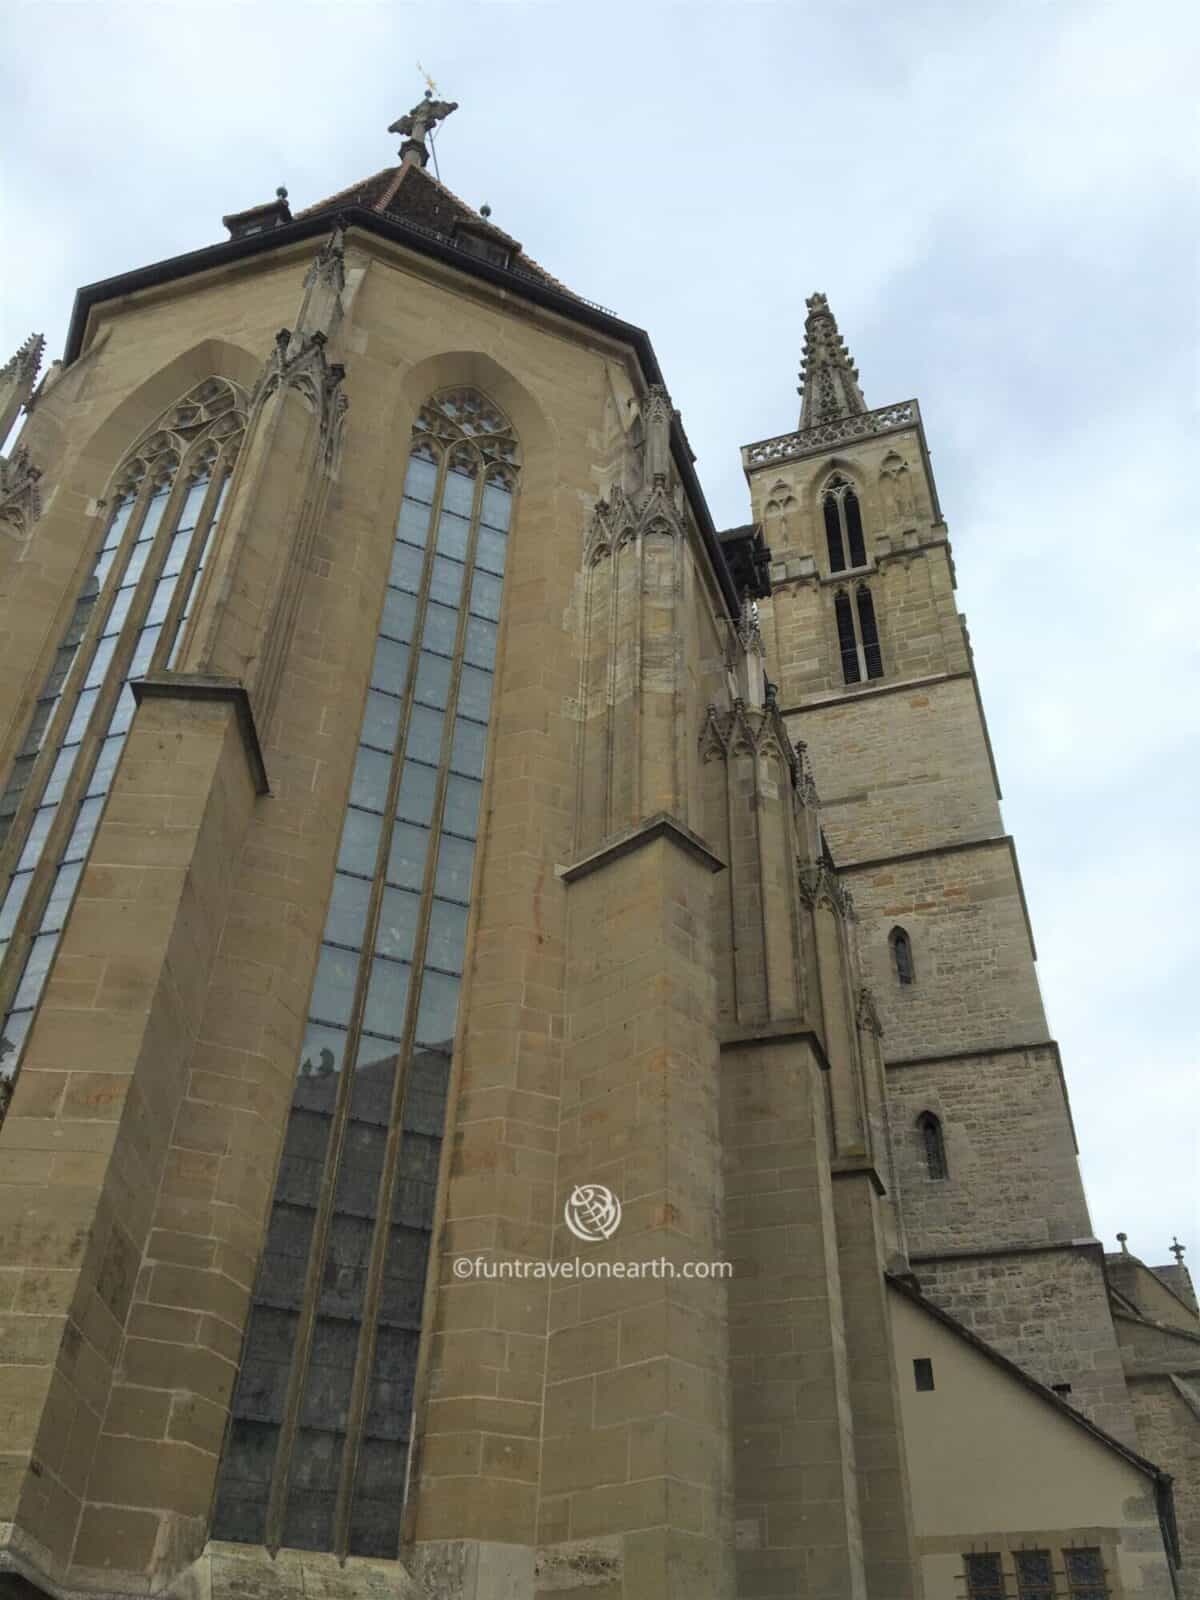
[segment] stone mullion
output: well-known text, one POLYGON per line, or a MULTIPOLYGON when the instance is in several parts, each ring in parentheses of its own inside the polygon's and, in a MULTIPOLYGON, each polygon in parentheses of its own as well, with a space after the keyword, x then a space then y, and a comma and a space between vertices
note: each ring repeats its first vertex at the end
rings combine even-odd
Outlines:
POLYGON ((180 569, 155 648, 147 668, 147 675, 155 675, 168 669, 170 654, 174 647, 180 616, 187 599, 212 521, 220 504, 222 489, 230 476, 224 451, 220 451, 210 464, 210 483, 202 504, 184 562, 180 569))
MULTIPOLYGON (((77 819, 79 807, 132 660, 136 644, 187 487, 176 468, 176 476, 126 616, 70 774, 45 840, 10 940, 0 984, 0 1022, 8 1010, 23 976, 25 963, 52 888, 65 846, 77 819)), ((72 714, 92 662, 102 626, 107 620, 119 583, 112 588, 100 622, 89 642, 86 636, 70 672, 76 684, 71 697, 72 714)), ((150 487, 138 512, 132 515, 122 542, 126 553, 120 569, 122 577, 135 541, 143 526, 155 485, 150 473, 150 487)), ((56 743, 41 782, 41 791, 59 753, 56 743)), ((28 1032, 32 1031, 41 1003, 41 995, 33 1009, 28 1032)), ((65 711, 66 694, 52 723, 59 723, 65 711)), ((70 719, 60 722, 64 733, 70 719)), ((42 993, 51 980, 48 972, 42 993)))
POLYGON ((582 851, 585 835, 585 814, 586 774, 592 741, 590 734, 592 675, 592 633, 594 622, 595 598, 599 561, 585 557, 587 561, 584 577, 582 612, 579 706, 579 734, 577 742, 576 789, 573 832, 573 848, 576 855, 582 851))
MULTIPOLYGON (((481 461, 464 561, 464 575, 430 829, 430 837, 413 946, 412 973, 406 1004, 405 1024, 399 1049, 366 1287, 363 1315, 334 1520, 334 1551, 341 1556, 348 1554, 355 1474, 365 1417, 391 1222, 390 1214, 403 1148, 403 1111, 421 994, 446 791, 449 779, 455 715, 464 660, 470 596, 486 476, 486 462, 481 461)), ((452 452, 445 452, 427 553, 431 563, 435 553, 443 490, 452 452)), ((426 607, 420 607, 421 632, 414 623, 414 651, 409 667, 414 685, 426 607)), ((425 1277, 436 1268, 431 1250, 425 1277)), ((389 838, 396 818, 386 828, 389 838)), ((380 885, 384 874, 377 871, 380 885)))
MULTIPOLYGON (((440 448, 439 480, 430 511, 420 589, 414 619, 400 721, 395 744, 352 1004, 348 1024, 341 1078, 331 1120, 330 1141, 326 1155, 294 1345, 266 1516, 265 1543, 270 1550, 279 1549, 285 1515, 291 1463, 320 1297, 320 1280, 328 1244, 358 1047, 386 877, 386 871, 415 688, 419 648, 426 613, 447 459, 440 448)), ((363 701, 371 688, 370 667, 363 701)), ((411 984, 406 1009, 412 1006, 411 984)))

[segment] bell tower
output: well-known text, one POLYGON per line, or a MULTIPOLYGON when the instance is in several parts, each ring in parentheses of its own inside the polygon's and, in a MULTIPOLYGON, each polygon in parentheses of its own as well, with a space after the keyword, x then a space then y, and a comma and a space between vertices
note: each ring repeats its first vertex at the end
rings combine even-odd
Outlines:
POLYGON ((799 428, 742 449, 755 517, 772 552, 772 596, 761 603, 761 624, 784 718, 811 756, 826 837, 857 911, 864 976, 878 1002, 902 1209, 913 1268, 925 1292, 1047 1383, 1071 1382, 1074 1403, 1119 1436, 1133 1439, 1120 1362, 1105 1308, 1100 1244, 1092 1237, 1057 1047, 1050 1036, 1035 971, 1035 951, 1014 846, 1002 823, 998 782, 964 620, 957 607, 953 561, 916 399, 869 409, 827 298, 818 292, 807 300, 799 428), (1053 1279, 1059 1311, 1031 1338, 1017 1332, 1016 1305, 1053 1279), (1110 1330, 1103 1349, 1080 1337, 1084 1327, 1110 1330))

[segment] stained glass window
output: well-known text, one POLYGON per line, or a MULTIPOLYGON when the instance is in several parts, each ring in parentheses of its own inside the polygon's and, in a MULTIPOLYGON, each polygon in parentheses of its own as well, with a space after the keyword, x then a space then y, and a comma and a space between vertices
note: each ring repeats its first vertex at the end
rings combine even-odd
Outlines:
POLYGON ((221 505, 245 425, 245 398, 231 382, 213 377, 195 387, 134 447, 114 476, 100 547, 74 607, 0 800, 0 1080, 11 1087, 111 785, 135 708, 130 682, 177 660, 190 608, 220 517, 221 505), (40 892, 33 892, 36 870, 48 853, 56 869, 39 875, 40 892))
POLYGON ((422 408, 415 425, 359 741, 272 1212, 218 1486, 213 1537, 371 1557, 397 1554, 408 1464, 417 1355, 478 831, 502 578, 517 477, 517 442, 504 416, 475 390, 457 390, 435 396, 422 408))

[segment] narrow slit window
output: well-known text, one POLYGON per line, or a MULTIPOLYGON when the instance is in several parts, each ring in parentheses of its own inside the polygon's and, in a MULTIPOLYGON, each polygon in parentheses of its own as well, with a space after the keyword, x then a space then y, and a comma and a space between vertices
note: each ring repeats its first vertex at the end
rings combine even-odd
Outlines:
POLYGON ((915 975, 911 940, 906 930, 898 926, 891 931, 890 940, 897 981, 903 986, 911 986, 915 981, 915 975))
POLYGON ((932 1362, 931 1358, 914 1358, 913 1362, 915 1387, 918 1392, 926 1392, 933 1391, 935 1387, 932 1362))
POLYGON ((925 1111, 918 1120, 918 1124, 928 1176, 931 1180, 942 1180, 948 1178, 948 1168, 942 1126, 939 1118, 933 1112, 925 1111))

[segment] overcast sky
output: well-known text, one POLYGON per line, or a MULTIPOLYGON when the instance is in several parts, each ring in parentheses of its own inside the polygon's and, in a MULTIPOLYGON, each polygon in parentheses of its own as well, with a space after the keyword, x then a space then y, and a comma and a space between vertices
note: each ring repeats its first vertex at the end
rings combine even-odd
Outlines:
POLYGON ((0 72, 7 134, 0 361, 34 328, 59 355, 76 286, 222 239, 221 215, 269 199, 282 182, 297 209, 397 159, 387 125, 421 96, 420 60, 460 108, 437 139, 442 179, 517 237, 554 275, 650 331, 719 526, 747 518, 739 446, 795 427, 805 294, 827 292, 873 407, 917 395, 922 406, 1003 786, 1005 822, 1017 839, 1052 1030, 1062 1045, 1095 1227, 1110 1249, 1120 1228, 1137 1254, 1162 1263, 1174 1231, 1200 1260, 1196 1204, 1197 874, 1197 647, 1194 118, 1197 30, 1188 0, 802 3, 396 3, 9 3, 0 72))

